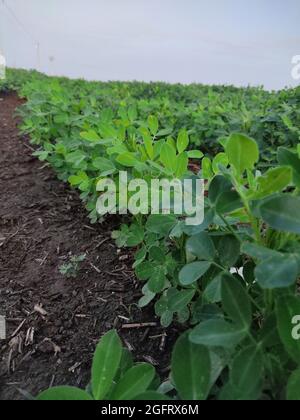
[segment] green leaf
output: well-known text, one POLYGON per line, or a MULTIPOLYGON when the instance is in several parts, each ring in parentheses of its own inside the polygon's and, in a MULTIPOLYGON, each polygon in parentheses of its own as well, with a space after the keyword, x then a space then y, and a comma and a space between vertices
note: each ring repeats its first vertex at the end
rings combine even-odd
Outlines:
POLYGON ((213 209, 207 209, 206 207, 205 211, 204 220, 202 224, 194 226, 184 224, 183 228, 183 232, 189 236, 193 236, 198 234, 204 231, 209 228, 209 227, 213 222, 214 221, 215 213, 213 209))
POLYGON ((282 254, 276 251, 271 249, 254 243, 246 242, 244 243, 243 243, 241 251, 245 254, 255 259, 261 260, 265 260, 270 258, 273 257, 277 257, 282 255, 282 254))
POLYGON ((89 180, 88 176, 85 172, 81 171, 80 173, 79 171, 77 175, 70 176, 68 180, 71 185, 73 186, 77 186, 85 182, 88 182, 89 180))
POLYGON ((157 246, 152 246, 149 251, 149 255, 150 259, 157 263, 161 264, 165 263, 166 259, 166 256, 163 249, 157 246))
POLYGON ((221 165, 225 167, 225 168, 227 167, 229 162, 228 163, 228 158, 226 154, 224 153, 219 153, 213 160, 212 165, 213 171, 216 175, 217 174, 220 172, 219 165, 221 165))
POLYGON ((225 191, 219 195, 218 200, 217 198, 216 209, 217 213, 222 214, 227 214, 231 213, 236 210, 243 208, 243 204, 239 195, 236 191, 225 191))
POLYGON ((92 142, 96 142, 101 140, 100 136, 93 130, 88 130, 90 131, 85 131, 80 133, 80 137, 87 141, 92 142))
POLYGON ((185 306, 184 308, 177 312, 177 319, 180 324, 184 324, 189 321, 191 314, 189 306, 185 306))
POLYGON ((263 219, 268 224, 273 228, 280 231, 295 233, 300 234, 300 197, 297 197, 285 194, 286 195, 282 195, 273 197, 268 200, 263 202, 260 206, 260 212, 263 219))
POLYGON ((235 324, 247 331, 251 325, 252 317, 252 310, 250 301, 246 291, 239 281, 232 276, 224 274, 222 278, 222 302, 224 310, 235 324))
POLYGON ((250 345, 250 346, 241 350, 234 358, 232 364, 230 375, 232 385, 238 389, 241 394, 247 395, 253 391, 262 380, 263 368, 263 361, 262 356, 261 349, 254 345, 250 345))
POLYGON ((216 250, 213 241, 207 232, 202 232, 189 238, 186 244, 186 248, 187 252, 195 256, 199 259, 209 261, 213 261, 216 254, 216 250))
POLYGON ((222 175, 218 175, 214 177, 209 186, 209 199, 212 205, 216 204, 220 195, 225 192, 230 192, 232 189, 232 183, 222 175))
POLYGON ((156 136, 157 137, 163 137, 171 135, 173 131, 173 128, 164 128, 166 129, 159 130, 156 136))
POLYGON ((160 154, 160 160, 164 167, 170 171, 175 173, 177 168, 177 159, 176 152, 173 148, 173 147, 166 143, 162 146, 160 154))
POLYGON ((287 387, 287 400, 290 401, 300 401, 300 369, 299 369, 292 373, 292 374, 289 379, 287 387))
POLYGON ((94 168, 101 171, 99 175, 100 176, 106 176, 110 175, 114 173, 116 169, 114 164, 108 159, 100 157, 94 159, 92 163, 94 168))
POLYGON ((146 391, 152 382, 155 375, 155 371, 154 367, 149 364, 143 363, 128 370, 126 373, 116 386, 109 400, 121 400, 126 401, 133 400, 137 396, 142 393, 146 391))
POLYGON ((165 328, 167 328, 172 324, 173 320, 173 312, 166 310, 161 316, 161 325, 165 328))
POLYGON ((189 290, 183 290, 179 292, 170 298, 168 304, 169 309, 173 312, 179 312, 185 308, 192 300, 195 295, 196 291, 193 289, 189 290))
POLYGON ((246 337, 246 332, 231 324, 223 320, 212 319, 204 322, 195 327, 190 334, 189 338, 192 343, 198 344, 210 347, 221 347, 230 349, 235 347, 246 337))
POLYGON ((289 167, 280 167, 278 168, 273 168, 268 171, 264 176, 258 178, 257 181, 258 188, 254 195, 256 199, 265 197, 275 193, 280 192, 292 182, 292 169, 289 167))
POLYGON ((290 166, 293 170, 293 179, 295 184, 299 189, 300 187, 300 156, 286 148, 282 147, 281 146, 278 150, 277 154, 278 162, 283 166, 290 166))
POLYGON ((226 235, 221 238, 218 244, 218 252, 220 261, 223 266, 229 268, 234 267, 234 266, 237 262, 240 256, 240 243, 235 236, 231 235, 226 235))
POLYGON ((113 139, 117 138, 117 132, 109 123, 103 122, 99 124, 99 129, 103 138, 106 139, 113 139))
POLYGON ((267 349, 271 347, 273 347, 279 343, 280 341, 279 335, 277 329, 277 323, 275 311, 270 315, 270 316, 266 317, 261 327, 259 334, 257 338, 261 344, 262 348, 266 348, 267 349))
POLYGON ((203 295, 206 300, 211 303, 217 303, 221 302, 222 298, 221 294, 222 284, 222 275, 218 275, 217 277, 212 280, 206 288, 203 295))
POLYGON ((198 298, 198 299, 192 307, 192 309, 191 307, 193 319, 192 317, 192 325, 202 322, 210 320, 222 320, 224 319, 224 315, 222 310, 218 305, 214 304, 206 304, 204 303, 202 298, 198 298))
POLYGON ((259 159, 259 150, 256 141, 244 135, 240 134, 232 134, 228 140, 226 144, 225 150, 228 157, 229 162, 236 170, 239 175, 242 175, 246 169, 252 170, 259 159))
POLYGON ((145 307, 155 298, 156 294, 150 291, 148 287, 148 285, 145 285, 142 291, 143 291, 144 296, 140 299, 138 305, 140 308, 144 308, 145 307))
POLYGON ((202 175, 204 179, 209 180, 212 178, 213 178, 214 174, 212 168, 212 163, 210 159, 206 157, 205 156, 202 160, 202 175))
POLYGON ((150 161, 147 162, 149 166, 155 169, 155 171, 159 172, 159 176, 160 175, 164 174, 162 175, 170 176, 170 172, 161 165, 157 163, 150 160, 150 161))
POLYGON ((182 237, 183 236, 185 223, 182 221, 178 221, 176 225, 174 227, 170 233, 169 237, 172 239, 178 239, 182 237))
POLYGON ((177 141, 177 149, 179 154, 180 154, 185 151, 186 151, 189 145, 189 138, 188 134, 186 130, 181 130, 179 133, 177 141))
POLYGON ((151 132, 154 137, 157 134, 159 126, 158 119, 154 116, 149 116, 148 121, 148 125, 151 132))
POLYGON ((149 232, 157 234, 164 236, 167 236, 170 232, 177 222, 177 220, 175 216, 169 215, 151 215, 148 219, 146 224, 146 228, 149 232))
POLYGON ((220 376, 225 367, 226 367, 227 363, 226 358, 225 360, 223 349, 216 349, 210 348, 209 350, 211 362, 211 368, 210 379, 211 387, 213 387, 220 376))
POLYGON ((263 289, 267 289, 286 288, 291 286, 296 283, 298 275, 298 264, 297 259, 292 256, 286 255, 282 255, 278 256, 274 256, 266 260, 261 263, 256 267, 255 272, 256 277, 259 284, 263 289))
POLYGON ((206 400, 210 389, 210 383, 211 363, 209 351, 206 347, 194 344, 189 341, 187 334, 185 334, 179 338, 175 345, 172 355, 172 376, 177 390, 182 400, 206 400))
POLYGON ((128 235, 127 242, 128 243, 126 243, 128 247, 135 247, 139 245, 143 242, 145 233, 144 229, 140 226, 135 224, 131 225, 128 235))
POLYGON ((188 156, 186 152, 182 153, 177 157, 177 163, 176 176, 179 180, 180 179, 187 173, 188 167, 188 156))
POLYGON ((256 401, 260 399, 262 391, 262 384, 258 383, 257 387, 253 390, 251 391, 249 390, 245 393, 243 393, 237 388, 229 382, 225 385, 224 385, 219 395, 218 400, 225 401, 256 401))
POLYGON ((38 401, 93 401, 92 397, 86 392, 78 388, 66 386, 57 387, 51 388, 39 394, 37 398, 38 401))
POLYGON ((106 150, 106 151, 109 156, 117 154, 120 155, 122 155, 123 153, 127 153, 128 151, 125 145, 123 144, 118 144, 112 147, 108 147, 106 150))
POLYGON ((93 360, 92 369, 92 386, 93 394, 96 400, 102 400, 108 392, 111 386, 119 367, 122 355, 122 346, 121 341, 116 331, 112 330, 103 336, 96 349, 93 360))
POLYGON ((154 150, 153 143, 151 138, 144 138, 144 143, 147 154, 150 159, 153 159, 154 157, 154 150))
POLYGON ((190 285, 194 283, 204 276, 203 275, 208 271, 211 266, 211 262, 204 261, 202 262, 195 262, 187 265, 180 271, 179 276, 179 281, 181 285, 186 286, 190 285))
POLYGON ((126 167, 134 167, 138 164, 140 163, 140 162, 133 153, 127 152, 126 152, 119 155, 116 160, 118 163, 126 167))
POLYGON ((164 267, 158 267, 154 266, 153 269, 153 274, 152 274, 148 283, 148 287, 150 291, 151 292, 156 293, 160 293, 165 287, 167 280, 165 273, 164 267))
POLYGON ((147 128, 142 127, 141 129, 140 127, 140 131, 143 137, 144 145, 149 158, 152 159, 154 158, 154 151, 153 140, 149 131, 147 128))
POLYGON ((86 181, 82 182, 79 186, 79 190, 83 192, 89 191, 91 183, 90 185, 90 182, 88 178, 86 181))
POLYGON ((177 151, 176 144, 176 143, 174 139, 170 136, 167 139, 167 144, 171 146, 176 154, 177 151))
POLYGON ((152 262, 146 261, 145 261, 136 267, 135 272, 138 278, 139 279, 143 281, 148 280, 151 276, 155 274, 155 267, 152 262))
POLYGON ((300 340, 293 336, 293 331, 296 326, 293 322, 294 318, 300 315, 300 298, 295 296, 283 296, 277 299, 276 305, 276 309, 277 325, 279 333, 280 338, 286 350, 290 356, 298 365, 300 358, 300 340))
POLYGON ((165 395, 155 391, 146 391, 146 392, 139 395, 135 397, 135 401, 140 401, 138 400, 145 401, 150 401, 171 400, 168 396, 165 395))
POLYGON ((204 156, 202 152, 197 150, 192 150, 187 152, 189 160, 190 159, 200 159, 204 156))
POLYGON ((218 401, 233 401, 238 400, 237 394, 236 390, 230 382, 227 382, 227 383, 223 385, 218 396, 218 401))
POLYGON ((49 155, 49 152, 47 151, 36 151, 38 152, 34 152, 33 155, 34 156, 38 157, 40 161, 46 161, 49 155))
POLYGON ((69 117, 68 114, 62 113, 61 114, 55 115, 53 119, 55 124, 64 124, 64 125, 68 124, 69 117))
POLYGON ((87 158, 86 154, 79 150, 77 150, 77 151, 69 153, 66 156, 66 162, 70 164, 72 164, 77 167, 87 158))
POLYGON ((118 373, 116 377, 115 378, 115 382, 118 382, 121 377, 131 368, 133 367, 134 363, 133 358, 133 354, 127 348, 123 348, 122 351, 122 356, 120 364, 118 373))
POLYGON ((145 261, 147 254, 147 248, 144 246, 136 252, 134 256, 135 262, 133 266, 133 268, 135 268, 144 261, 145 261))
POLYGON ((135 106, 131 106, 128 110, 128 116, 131 122, 132 122, 136 121, 138 117, 137 110, 135 106))

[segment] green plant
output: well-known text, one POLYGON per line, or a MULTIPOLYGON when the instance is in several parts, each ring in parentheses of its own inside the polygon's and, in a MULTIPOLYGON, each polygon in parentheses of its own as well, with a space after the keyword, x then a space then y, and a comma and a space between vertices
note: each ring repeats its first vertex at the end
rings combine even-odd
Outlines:
POLYGON ((52 388, 39 394, 36 399, 40 401, 63 400, 121 400, 143 399, 147 400, 154 399, 168 399, 154 390, 157 388, 159 382, 154 369, 150 364, 144 363, 139 363, 134 365, 131 354, 127 349, 123 348, 121 341, 116 331, 112 330, 103 336, 96 349, 93 360, 91 378, 91 382, 86 390, 65 386, 52 388))
MULTIPOLYGON (((174 86, 159 84, 87 83, 32 74, 20 82, 16 73, 11 80, 28 101, 21 110, 23 132, 29 134, 32 142, 37 148, 35 155, 52 166, 60 178, 79 190, 94 223, 99 220, 96 210, 97 186, 106 175, 117 180, 119 171, 126 169, 132 177, 144 177, 148 182, 152 177, 183 178, 193 176, 188 169, 189 159, 202 159, 198 176, 207 180, 204 223, 199 226, 186 226, 183 218, 171 215, 139 216, 113 234, 119 246, 137 247, 134 267, 137 276, 143 283, 143 296, 138 304, 143 307, 155 300, 155 311, 165 328, 175 320, 185 324, 187 331, 175 346, 172 359, 171 389, 176 398, 207 399, 298 399, 300 346, 291 334, 293 317, 300 314, 298 284, 300 269, 300 203, 299 88, 272 93, 257 89, 237 89, 232 87, 174 86), (195 144, 201 151, 191 152, 195 144)), ((108 397, 94 392, 88 396, 108 397)))
MULTIPOLYGON (((65 386, 51 388, 40 393, 36 399, 40 401, 83 400, 142 400, 146 401, 173 400, 191 400, 196 401, 217 398, 223 400, 248 400, 257 399, 263 385, 262 376, 265 358, 263 343, 260 348, 256 343, 251 343, 237 351, 234 357, 230 358, 231 339, 227 341, 230 346, 225 350, 218 346, 213 348, 202 344, 193 343, 187 332, 179 338, 172 353, 170 378, 162 384, 153 367, 145 362, 134 365, 130 352, 122 347, 120 338, 113 329, 100 340, 94 355, 91 382, 85 390, 73 387, 65 386), (228 371, 224 371, 226 366, 229 366, 228 371)), ((299 369, 295 369, 290 376, 285 387, 282 391, 280 399, 295 400, 300 400, 299 385, 299 369)), ((269 324, 268 341, 274 338, 274 332, 270 332, 271 324, 269 324)), ((228 340, 228 329, 223 329, 228 340)), ((266 393, 263 398, 269 400, 270 396, 266 393)))
POLYGON ((72 256, 70 257, 68 262, 60 266, 59 269, 60 273, 68 278, 76 278, 78 274, 78 272, 80 268, 80 264, 85 261, 86 257, 85 253, 82 255, 76 256, 72 256))
MULTIPOLYGON (((255 141, 243 135, 234 134, 224 142, 228 165, 219 164, 219 173, 209 179, 206 215, 207 220, 203 225, 190 229, 180 222, 173 229, 184 245, 185 257, 176 258, 177 252, 169 248, 176 263, 174 272, 164 284, 161 297, 155 305, 157 315, 161 316, 162 324, 168 326, 176 313, 179 320, 195 325, 187 337, 190 344, 205 347, 207 352, 216 351, 221 357, 222 374, 211 396, 220 399, 281 399, 286 397, 286 385, 296 380, 300 357, 299 341, 292 339, 292 318, 300 313, 300 299, 296 285, 300 274, 300 199, 298 185, 300 167, 298 154, 294 151, 282 148, 278 150, 279 165, 262 173, 255 168, 259 159, 259 150, 255 141)), ((150 280, 144 288, 145 295, 141 302, 141 306, 155 297, 150 278, 157 266, 150 258, 137 267, 137 276, 142 280, 150 280)), ((172 239, 172 235, 163 231, 165 223, 157 224, 165 243, 172 239)))

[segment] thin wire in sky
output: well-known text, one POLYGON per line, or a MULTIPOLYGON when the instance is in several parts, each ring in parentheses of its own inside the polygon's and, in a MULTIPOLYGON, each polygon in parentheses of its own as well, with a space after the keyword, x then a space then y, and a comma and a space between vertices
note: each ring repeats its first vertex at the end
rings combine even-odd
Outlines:
POLYGON ((2 4, 13 18, 18 25, 23 31, 23 32, 27 34, 27 35, 31 40, 34 44, 36 48, 37 56, 37 65, 39 69, 40 67, 40 43, 32 34, 26 27, 13 10, 6 2, 6 0, 2 0, 2 4))

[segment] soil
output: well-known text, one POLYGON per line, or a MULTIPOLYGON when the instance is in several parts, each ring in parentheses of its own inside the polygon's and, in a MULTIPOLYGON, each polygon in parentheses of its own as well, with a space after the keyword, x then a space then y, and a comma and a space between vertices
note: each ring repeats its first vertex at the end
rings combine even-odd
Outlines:
POLYGON ((85 388, 89 381, 92 356, 96 345, 103 334, 113 328, 117 329, 125 345, 133 351, 137 361, 148 361, 154 363, 161 375, 167 375, 171 348, 177 335, 175 326, 165 331, 154 316, 152 307, 142 311, 135 305, 141 295, 140 286, 131 270, 132 255, 126 251, 117 249, 111 237, 111 231, 119 226, 120 220, 112 218, 100 225, 90 225, 86 212, 77 194, 57 179, 53 171, 32 156, 32 150, 27 139, 19 135, 15 110, 22 102, 16 94, 0 94, 0 315, 6 316, 7 339, 0 341, 0 400, 16 400, 25 398, 20 389, 33 395, 51 386, 68 384, 85 388), (68 261, 70 257, 86 254, 76 278, 71 279, 60 274, 59 267, 68 261), (134 328, 128 324, 142 324, 151 322, 157 326, 138 326, 134 328))

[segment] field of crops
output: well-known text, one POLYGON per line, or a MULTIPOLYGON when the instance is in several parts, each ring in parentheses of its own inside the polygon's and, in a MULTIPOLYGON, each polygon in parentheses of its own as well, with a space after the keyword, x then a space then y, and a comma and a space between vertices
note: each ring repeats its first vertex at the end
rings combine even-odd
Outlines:
MULTIPOLYGON (((112 237, 120 251, 134 256, 130 266, 139 285, 134 304, 157 319, 166 332, 175 326, 176 334, 167 355, 170 368, 157 373, 151 361, 135 363, 119 328, 108 329, 96 348, 92 365, 91 379, 86 389, 67 386, 67 379, 58 387, 51 387, 38 395, 37 399, 119 400, 300 400, 300 298, 298 293, 300 272, 300 88, 269 93, 261 88, 237 88, 229 86, 175 85, 152 83, 91 82, 48 77, 36 72, 9 70, 7 79, 0 82, 0 91, 3 98, 15 90, 25 103, 16 111, 20 119, 19 132, 30 140, 33 155, 54 171, 61 183, 68 183, 80 196, 90 221, 90 227, 107 224, 107 218, 97 212, 97 203, 100 193, 99 185, 107 176, 118 184, 120 171, 126 171, 132 179, 142 179, 149 183, 151 179, 205 179, 205 215, 203 224, 190 226, 185 223, 185 217, 171 214, 124 216, 110 216, 115 222, 112 237)), ((85 257, 78 248, 78 254, 60 268, 61 275, 75 279, 85 257)), ((101 255, 96 269, 101 272, 101 255)))

